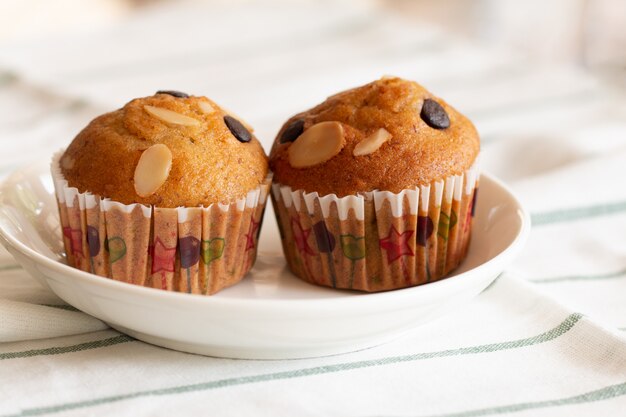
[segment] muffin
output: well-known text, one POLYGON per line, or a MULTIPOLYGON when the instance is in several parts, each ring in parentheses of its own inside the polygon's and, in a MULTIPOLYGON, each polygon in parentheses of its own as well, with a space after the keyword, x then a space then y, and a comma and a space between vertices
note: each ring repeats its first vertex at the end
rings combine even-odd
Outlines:
POLYGON ((291 271, 305 281, 324 286, 373 292, 414 286, 442 279, 458 266, 467 253, 475 204, 478 175, 477 163, 480 147, 478 132, 470 121, 442 100, 434 96, 419 84, 398 78, 386 77, 369 84, 334 95, 318 106, 289 118, 279 132, 270 153, 270 167, 273 172, 272 198, 280 230, 283 249, 291 271))
POLYGON ((240 281, 254 262, 266 198, 270 185, 267 157, 251 128, 205 97, 196 97, 175 91, 160 91, 152 96, 132 100, 120 109, 97 117, 78 134, 66 150, 54 156, 52 168, 67 260, 69 264, 83 270, 120 281, 167 290, 209 295, 240 281))

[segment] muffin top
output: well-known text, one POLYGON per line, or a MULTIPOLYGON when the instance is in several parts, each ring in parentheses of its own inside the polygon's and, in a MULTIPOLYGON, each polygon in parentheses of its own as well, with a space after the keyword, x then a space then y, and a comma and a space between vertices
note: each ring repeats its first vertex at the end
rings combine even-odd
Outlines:
POLYGON ((473 164, 480 150, 478 133, 472 123, 444 101, 434 96, 419 84, 398 78, 385 77, 372 83, 331 96, 318 106, 294 116, 285 123, 274 142, 270 156, 270 165, 276 182, 304 191, 343 196, 376 190, 398 192, 463 172, 473 164))
POLYGON ((81 192, 88 192, 126 204, 139 203, 161 207, 196 206, 230 202, 241 197, 264 181, 268 171, 267 158, 259 142, 250 131, 249 127, 205 97, 195 97, 175 91, 161 91, 153 96, 132 100, 120 109, 97 117, 76 136, 61 158, 61 171, 71 187, 76 187, 81 192))

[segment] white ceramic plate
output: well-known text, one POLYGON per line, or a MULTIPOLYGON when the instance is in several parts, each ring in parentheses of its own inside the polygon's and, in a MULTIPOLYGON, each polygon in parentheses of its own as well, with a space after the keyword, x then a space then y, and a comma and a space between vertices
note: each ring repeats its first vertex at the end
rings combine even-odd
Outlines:
POLYGON ((178 350, 220 357, 265 359, 303 358, 348 352, 384 343, 421 324, 440 316, 476 295, 492 282, 520 250, 529 232, 529 217, 507 188, 492 177, 481 175, 480 192, 469 254, 452 278, 417 287, 381 293, 367 294, 317 287, 299 280, 286 269, 272 211, 267 209, 260 245, 262 249, 251 273, 239 284, 210 297, 170 292, 127 284, 96 276, 67 266, 63 262, 57 209, 47 161, 28 168, 17 171, 0 186, 0 240, 29 273, 71 305, 106 322, 114 328, 146 342, 178 350))

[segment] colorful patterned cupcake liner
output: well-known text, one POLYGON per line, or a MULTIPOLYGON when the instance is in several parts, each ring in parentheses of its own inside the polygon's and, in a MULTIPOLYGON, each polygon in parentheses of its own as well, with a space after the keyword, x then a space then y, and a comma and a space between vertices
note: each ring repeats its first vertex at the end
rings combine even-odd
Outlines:
POLYGON ((285 255, 291 271, 305 281, 324 286, 373 292, 414 286, 441 279, 458 266, 468 251, 477 190, 479 172, 477 160, 472 167, 460 175, 456 175, 422 186, 396 193, 376 191, 338 198, 335 194, 321 196, 275 183, 272 186, 272 197, 285 255))
POLYGON ((209 295, 240 281, 252 266, 256 258, 258 239, 266 201, 271 182, 270 175, 262 185, 230 204, 213 204, 207 207, 160 208, 138 204, 127 205, 70 187, 61 172, 59 163, 63 152, 59 152, 53 158, 51 168, 59 210, 64 245, 68 264, 85 271, 120 281, 172 291, 209 295))

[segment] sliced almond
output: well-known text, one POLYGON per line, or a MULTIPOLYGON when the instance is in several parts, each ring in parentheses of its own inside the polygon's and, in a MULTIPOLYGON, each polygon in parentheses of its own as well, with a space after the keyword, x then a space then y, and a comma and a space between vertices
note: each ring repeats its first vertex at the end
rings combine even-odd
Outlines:
POLYGON ((383 144, 389 140, 393 136, 386 129, 381 128, 376 131, 360 142, 354 147, 353 154, 355 156, 361 156, 370 154, 378 150, 383 144))
POLYGON ((290 146, 288 150, 289 163, 295 168, 302 168, 317 165, 325 162, 332 158, 339 153, 345 144, 343 128, 341 124, 337 122, 322 122, 312 126, 303 132, 290 146))
POLYGON ((155 144, 144 151, 140 157, 134 173, 134 187, 137 194, 141 197, 147 197, 151 195, 163 185, 169 175, 172 164, 172 156, 171 152, 167 146, 163 144, 155 144))
POLYGON ((198 104, 199 107, 201 111, 205 114, 211 114, 215 112, 215 110, 214 108, 209 102, 205 101, 200 101, 198 104))
POLYGON ((71 156, 67 155, 66 155, 62 157, 61 163, 62 167, 67 170, 71 170, 74 166, 75 165, 75 161, 71 156))
POLYGON ((144 105, 144 109, 151 115, 165 122, 178 125, 189 126, 197 126, 201 124, 198 120, 167 109, 162 108, 148 105, 144 105))

